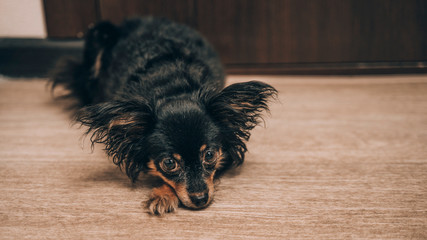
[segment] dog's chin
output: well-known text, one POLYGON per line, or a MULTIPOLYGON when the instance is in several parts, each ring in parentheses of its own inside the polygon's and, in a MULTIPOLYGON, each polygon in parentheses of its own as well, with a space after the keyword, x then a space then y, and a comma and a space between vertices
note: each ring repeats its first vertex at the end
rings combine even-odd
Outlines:
POLYGON ((182 206, 185 208, 193 210, 201 210, 207 208, 212 202, 212 200, 209 200, 205 205, 201 206, 197 206, 195 205, 191 202, 185 202, 181 201, 182 206))
POLYGON ((213 202, 213 198, 214 197, 210 196, 206 204, 199 206, 195 205, 190 199, 188 196, 179 196, 178 194, 178 197, 183 207, 188 209, 197 210, 201 210, 206 208, 213 202))

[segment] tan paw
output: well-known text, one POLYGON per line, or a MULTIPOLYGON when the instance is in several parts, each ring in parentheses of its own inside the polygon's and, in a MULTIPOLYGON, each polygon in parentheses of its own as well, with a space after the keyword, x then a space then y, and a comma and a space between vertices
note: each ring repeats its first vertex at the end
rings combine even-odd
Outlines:
POLYGON ((161 215, 175 211, 178 207, 179 201, 175 193, 167 184, 164 185, 158 188, 153 189, 153 190, 148 201, 147 202, 147 207, 151 214, 157 215, 161 215))

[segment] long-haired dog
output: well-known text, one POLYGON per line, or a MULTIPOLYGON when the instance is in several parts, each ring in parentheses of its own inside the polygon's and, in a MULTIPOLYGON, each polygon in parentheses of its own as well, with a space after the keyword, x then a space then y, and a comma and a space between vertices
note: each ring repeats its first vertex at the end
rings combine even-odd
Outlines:
POLYGON ((212 202, 214 194, 214 179, 230 167, 242 164, 247 149, 245 143, 250 138, 250 131, 261 121, 261 113, 268 110, 267 102, 278 94, 271 85, 255 81, 235 84, 225 87, 225 75, 218 56, 208 42, 195 31, 185 26, 164 19, 148 18, 135 18, 124 21, 119 27, 109 22, 102 22, 89 29, 86 35, 84 52, 82 61, 70 61, 52 80, 52 89, 61 84, 70 91, 70 95, 78 99, 81 108, 76 114, 76 121, 88 127, 87 134, 91 134, 92 144, 99 143, 105 144, 105 150, 115 163, 124 169, 131 179, 135 180, 141 171, 160 177, 164 183, 161 187, 154 188, 146 205, 151 213, 160 215, 173 211, 181 204, 188 208, 197 209, 205 208, 212 202))

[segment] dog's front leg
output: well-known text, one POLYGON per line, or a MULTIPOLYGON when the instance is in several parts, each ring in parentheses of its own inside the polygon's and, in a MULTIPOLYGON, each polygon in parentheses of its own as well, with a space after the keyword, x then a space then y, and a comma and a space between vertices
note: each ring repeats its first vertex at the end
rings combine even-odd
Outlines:
POLYGON ((158 215, 162 215, 165 213, 173 212, 178 207, 179 201, 179 200, 174 191, 169 185, 165 184, 160 187, 156 188, 154 188, 147 202, 147 206, 151 214, 158 215))

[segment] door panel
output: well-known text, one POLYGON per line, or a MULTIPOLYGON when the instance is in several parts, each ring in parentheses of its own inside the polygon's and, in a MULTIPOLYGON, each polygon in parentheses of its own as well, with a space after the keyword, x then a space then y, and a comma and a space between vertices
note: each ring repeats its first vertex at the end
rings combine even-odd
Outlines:
POLYGON ((125 17, 140 16, 147 16, 149 15, 165 17, 195 27, 194 8, 194 0, 178 0, 180 1, 172 0, 127 0, 123 1, 117 0, 99 0, 100 4, 100 8, 101 18, 110 20, 118 25, 125 17))
POLYGON ((89 24, 94 23, 99 19, 98 14, 97 0, 44 0, 45 14, 46 24, 48 36, 50 38, 81 38, 86 30, 89 24))
POLYGON ((197 7, 197 20, 199 30, 210 39, 223 55, 223 60, 227 63, 236 64, 253 63, 314 63, 396 61, 425 61, 427 54, 427 1, 353 0, 269 0, 265 1, 251 0, 199 0, 197 7))

